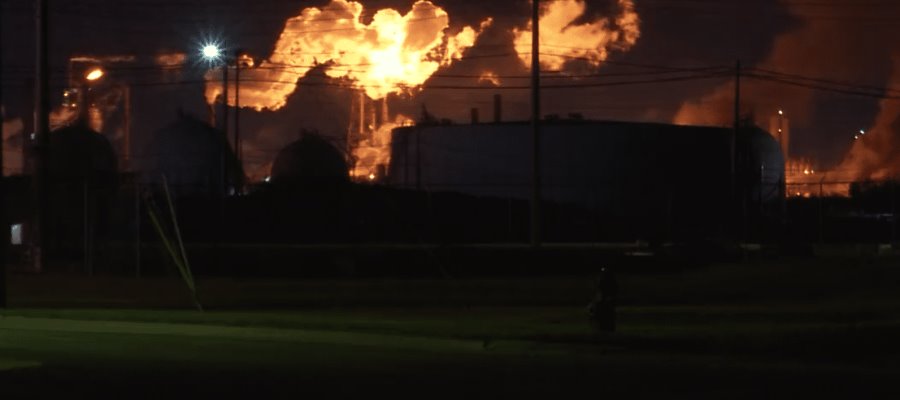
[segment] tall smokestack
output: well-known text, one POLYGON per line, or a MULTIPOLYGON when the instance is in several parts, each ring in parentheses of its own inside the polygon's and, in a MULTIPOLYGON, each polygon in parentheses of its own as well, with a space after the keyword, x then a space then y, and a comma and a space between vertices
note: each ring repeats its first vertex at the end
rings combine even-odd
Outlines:
POLYGON ((502 122, 502 96, 499 94, 494 94, 494 123, 498 123, 502 122))
POLYGON ((388 96, 385 96, 382 100, 381 126, 390 123, 390 118, 388 100, 388 96))
POLYGON ((359 128, 358 132, 361 137, 365 134, 366 130, 365 127, 366 115, 365 110, 366 112, 366 104, 365 106, 366 95, 364 91, 360 89, 359 94, 359 118, 358 120, 359 124, 359 128))
POLYGON ((374 131, 378 128, 376 104, 374 100, 372 100, 370 105, 368 108, 368 121, 367 128, 370 133, 370 137, 374 138, 374 131))

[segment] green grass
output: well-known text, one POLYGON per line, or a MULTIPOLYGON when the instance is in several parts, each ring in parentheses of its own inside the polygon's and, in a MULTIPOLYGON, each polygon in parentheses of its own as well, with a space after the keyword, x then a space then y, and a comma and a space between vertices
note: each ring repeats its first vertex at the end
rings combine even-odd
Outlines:
POLYGON ((867 397, 900 391, 896 386, 900 374, 900 299, 895 293, 900 271, 892 262, 840 260, 822 263, 808 261, 728 266, 657 275, 621 275, 622 299, 617 334, 597 334, 587 323, 584 306, 592 291, 587 277, 421 281, 263 281, 199 280, 200 296, 212 309, 203 313, 190 310, 190 299, 176 281, 45 277, 15 278, 12 309, 0 311, 0 392, 27 395, 37 387, 43 394, 55 394, 53 387, 67 387, 84 396, 124 393, 141 397, 281 394, 366 395, 377 390, 440 397, 484 396, 551 397, 577 390, 593 390, 618 396, 734 398, 867 397))
MULTIPOLYGON (((619 395, 663 396, 695 394, 710 398, 745 398, 772 397, 765 385, 787 385, 788 393, 805 392, 827 397, 829 393, 848 394, 863 387, 867 390, 892 390, 899 375, 894 368, 845 360, 824 362, 779 354, 745 353, 736 354, 686 345, 685 340, 700 340, 706 335, 730 337, 730 330, 757 326, 732 326, 724 330, 718 325, 696 326, 691 329, 666 329, 643 334, 631 327, 612 337, 595 338, 597 343, 571 342, 456 339, 440 336, 426 327, 416 330, 417 320, 394 317, 392 326, 403 324, 422 335, 371 332, 379 330, 377 323, 356 320, 370 329, 319 330, 263 326, 275 315, 266 314, 250 326, 237 326, 232 322, 238 317, 246 324, 256 313, 214 313, 201 323, 133 322, 87 319, 39 318, 40 310, 25 310, 29 317, 7 316, 0 320, 0 353, 14 368, 0 374, 0 390, 47 395, 73 391, 79 395, 107 397, 124 392, 130 397, 231 395, 328 394, 365 395, 375 391, 452 397, 476 393, 543 397, 580 390, 595 390, 600 383, 607 392, 619 395), (817 385, 822 380, 837 379, 837 387, 826 391, 817 385)), ((169 314, 165 319, 201 320, 189 313, 136 314, 130 319, 152 319, 169 314)), ((301 314, 294 322, 299 325, 315 325, 321 316, 304 321, 301 314)), ((480 332, 494 332, 507 322, 498 320, 492 328, 483 328, 480 332)), ((374 322, 399 310, 368 315, 374 322)), ((765 329, 745 335, 773 338, 765 329)), ((479 310, 483 319, 501 310, 479 310)), ((102 317, 102 311, 91 311, 90 318, 102 317)), ((337 321, 346 316, 339 312, 330 317, 337 321)), ((537 320, 519 317, 519 324, 537 320)), ((64 316, 78 318, 76 312, 64 316)))

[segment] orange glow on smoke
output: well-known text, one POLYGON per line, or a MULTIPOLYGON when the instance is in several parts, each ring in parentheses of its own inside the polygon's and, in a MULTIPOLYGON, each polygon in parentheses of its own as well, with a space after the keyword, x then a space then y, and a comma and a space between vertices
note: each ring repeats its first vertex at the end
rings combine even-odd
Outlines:
MULTIPOLYGON (((576 24, 575 22, 584 16, 586 9, 585 0, 556 0, 543 7, 540 19, 540 41, 541 67, 555 70, 561 69, 565 64, 576 59, 584 61, 595 67, 600 65, 608 57, 611 50, 627 50, 634 46, 640 36, 640 19, 634 8, 633 0, 617 0, 619 12, 615 17, 599 18, 591 22, 576 24)), ((516 49, 522 62, 530 66, 532 38, 530 23, 525 30, 514 30, 516 49)))
MULTIPOLYGON (((298 86, 297 81, 315 67, 320 65, 327 77, 344 79, 353 87, 362 89, 370 99, 380 99, 392 93, 400 93, 417 89, 440 68, 461 58, 465 50, 473 46, 481 31, 491 23, 490 19, 485 20, 478 29, 467 26, 454 34, 448 32, 450 17, 446 11, 429 1, 417 1, 407 13, 388 8, 375 11, 369 24, 363 24, 364 5, 358 2, 345 0, 334 0, 322 8, 309 7, 303 10, 300 15, 288 20, 271 56, 257 67, 242 70, 241 105, 258 109, 277 110, 284 106, 287 98, 298 86)), ((221 74, 210 70, 206 92, 208 102, 212 103, 221 93, 221 83, 216 81, 221 74)))
POLYGON ((494 86, 501 86, 501 81, 499 77, 496 73, 490 71, 486 71, 480 75, 479 79, 479 83, 488 83, 494 86))
POLYGON ((165 67, 176 67, 181 66, 185 64, 187 60, 187 55, 184 53, 169 53, 156 56, 155 60, 157 65, 165 67))

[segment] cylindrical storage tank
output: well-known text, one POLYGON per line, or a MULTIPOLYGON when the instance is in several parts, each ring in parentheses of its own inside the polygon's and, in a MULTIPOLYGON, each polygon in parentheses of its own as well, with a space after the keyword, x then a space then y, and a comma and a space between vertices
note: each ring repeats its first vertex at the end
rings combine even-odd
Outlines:
MULTIPOLYGON (((758 198, 761 186, 765 201, 778 201, 776 194, 783 179, 783 162, 775 141, 763 131, 754 129, 743 130, 736 145, 749 142, 749 162, 744 168, 757 171, 765 164, 764 182, 750 181, 746 172, 737 171, 734 185, 744 185, 748 190, 732 190, 732 129, 642 123, 575 121, 545 121, 541 128, 541 176, 543 201, 564 207, 573 215, 583 212, 599 230, 610 231, 616 239, 688 236, 715 236, 734 229, 737 195, 752 191, 758 198)), ((420 126, 399 128, 394 131, 391 162, 387 182, 394 187, 442 192, 455 192, 478 196, 529 200, 532 192, 532 143, 530 123, 505 123, 501 124, 420 126)), ((548 217, 545 223, 552 226, 553 218, 548 217)))

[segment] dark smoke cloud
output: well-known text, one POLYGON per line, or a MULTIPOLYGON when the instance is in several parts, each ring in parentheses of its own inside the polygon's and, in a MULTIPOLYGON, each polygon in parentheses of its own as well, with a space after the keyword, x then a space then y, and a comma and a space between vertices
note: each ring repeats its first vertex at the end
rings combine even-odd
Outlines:
MULTIPOLYGON (((853 0, 837 0, 827 3, 831 6, 817 6, 799 2, 788 2, 786 8, 796 21, 790 29, 776 37, 768 54, 758 62, 746 66, 866 85, 882 86, 888 83, 892 56, 900 46, 897 26, 878 16, 882 10, 864 6, 853 0)), ((876 101, 863 98, 854 98, 776 83, 746 79, 742 98, 743 104, 742 113, 755 115, 758 123, 764 127, 768 117, 782 108, 790 117, 796 147, 800 154, 812 157, 831 165, 846 150, 853 132, 870 123, 877 109, 876 101)), ((727 82, 700 97, 685 103, 673 119, 677 122, 722 125, 728 125, 733 119, 733 83, 727 82)), ((899 12, 900 7, 890 7, 899 12)))

